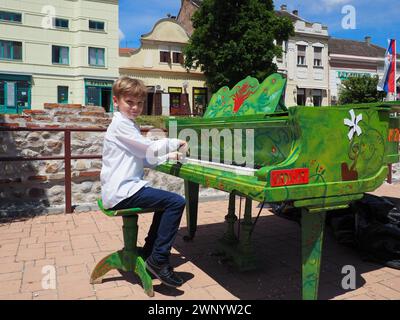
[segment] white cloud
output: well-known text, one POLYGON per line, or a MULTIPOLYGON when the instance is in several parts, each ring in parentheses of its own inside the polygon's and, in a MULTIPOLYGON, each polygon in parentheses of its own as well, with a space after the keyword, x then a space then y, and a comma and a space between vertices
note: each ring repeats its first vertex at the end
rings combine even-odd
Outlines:
POLYGON ((119 40, 121 41, 125 39, 125 35, 121 29, 119 29, 119 40))
POLYGON ((327 6, 334 6, 344 4, 346 4, 352 1, 350 0, 323 0, 323 3, 327 6))

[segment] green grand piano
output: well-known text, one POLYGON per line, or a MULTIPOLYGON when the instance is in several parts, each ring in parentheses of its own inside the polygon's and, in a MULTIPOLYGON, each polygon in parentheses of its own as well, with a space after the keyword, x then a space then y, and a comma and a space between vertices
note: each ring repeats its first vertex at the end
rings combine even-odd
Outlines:
POLYGON ((188 239, 193 238, 196 231, 199 185, 229 192, 229 211, 225 217, 227 229, 220 242, 221 248, 232 257, 241 270, 254 268, 254 254, 251 244, 251 236, 254 220, 252 216, 252 200, 262 203, 287 203, 302 210, 302 275, 303 299, 316 299, 318 295, 318 283, 320 270, 322 243, 326 212, 330 210, 345 208, 353 201, 361 199, 365 192, 373 191, 383 184, 388 174, 388 165, 399 161, 400 108, 396 104, 384 103, 329 107, 307 107, 301 106, 286 108, 283 101, 286 81, 280 74, 273 74, 260 84, 257 79, 248 77, 231 89, 224 87, 214 94, 203 118, 170 118, 168 124, 170 137, 176 136, 189 142, 189 156, 181 163, 167 163, 157 167, 159 171, 184 179, 187 204, 188 239), (246 197, 246 202, 239 240, 234 232, 236 196, 246 197))

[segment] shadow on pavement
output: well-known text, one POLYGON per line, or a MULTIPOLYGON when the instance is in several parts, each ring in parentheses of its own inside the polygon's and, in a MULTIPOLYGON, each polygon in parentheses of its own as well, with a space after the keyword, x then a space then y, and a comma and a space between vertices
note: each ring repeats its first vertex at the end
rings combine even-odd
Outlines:
MULTIPOLYGON (((225 223, 218 223, 198 226, 195 238, 189 242, 184 241, 183 236, 187 234, 187 228, 181 228, 174 246, 182 255, 211 277, 234 296, 240 299, 301 299, 301 258, 300 227, 294 222, 274 216, 265 216, 258 219, 252 238, 258 262, 258 269, 248 272, 240 272, 233 266, 213 254, 217 248, 217 241, 223 235, 226 227, 225 223)), ((381 268, 379 265, 363 261, 355 250, 342 246, 336 242, 328 227, 326 230, 324 240, 319 292, 319 299, 327 300, 349 292, 342 288, 342 280, 348 273, 342 273, 342 268, 347 265, 354 266, 356 271, 356 289, 361 287, 366 283, 361 274, 381 268)), ((175 261, 171 260, 175 266, 175 261)))

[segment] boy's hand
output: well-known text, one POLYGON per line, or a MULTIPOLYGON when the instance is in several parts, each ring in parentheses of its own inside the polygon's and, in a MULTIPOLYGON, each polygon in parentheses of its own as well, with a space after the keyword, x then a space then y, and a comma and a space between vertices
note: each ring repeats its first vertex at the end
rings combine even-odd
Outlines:
POLYGON ((172 152, 168 154, 168 159, 170 160, 179 161, 183 159, 184 157, 182 153, 178 152, 172 152))
POLYGON ((183 140, 180 140, 180 144, 178 150, 181 153, 185 155, 186 155, 187 151, 188 151, 189 147, 187 142, 183 140))

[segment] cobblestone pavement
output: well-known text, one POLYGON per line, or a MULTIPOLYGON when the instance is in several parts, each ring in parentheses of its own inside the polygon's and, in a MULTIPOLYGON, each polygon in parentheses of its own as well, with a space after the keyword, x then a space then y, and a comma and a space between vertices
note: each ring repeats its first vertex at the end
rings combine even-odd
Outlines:
MULTIPOLYGON (((107 274, 102 284, 91 285, 89 281, 90 273, 97 262, 108 254, 122 248, 121 218, 109 218, 97 211, 83 213, 41 216, 24 220, 0 223, 0 299, 149 299, 144 293, 137 278, 129 273, 114 271, 107 274), (56 289, 43 289, 42 280, 48 270, 56 270, 56 289)), ((224 217, 227 211, 227 201, 201 202, 199 206, 199 227, 193 242, 184 242, 182 238, 186 233, 186 222, 184 217, 172 253, 171 262, 186 280, 185 284, 178 289, 167 288, 154 279, 155 299, 194 299, 198 300, 227 299, 300 299, 300 263, 301 259, 300 246, 300 229, 296 223, 279 218, 264 209, 254 230, 253 237, 259 260, 259 269, 251 272, 241 273, 214 254, 217 240, 225 230, 224 217)), ((336 243, 328 231, 325 238, 320 285, 320 299, 400 299, 400 271, 361 260, 357 252, 336 243), (352 265, 356 268, 357 276, 356 290, 345 291, 341 287, 341 282, 344 276, 341 272, 344 265, 352 265)), ((153 215, 145 214, 139 218, 140 223, 138 244, 142 245, 153 215)), ((400 198, 400 185, 386 185, 377 190, 376 194, 400 198)), ((253 217, 258 212, 254 203, 253 217)))

